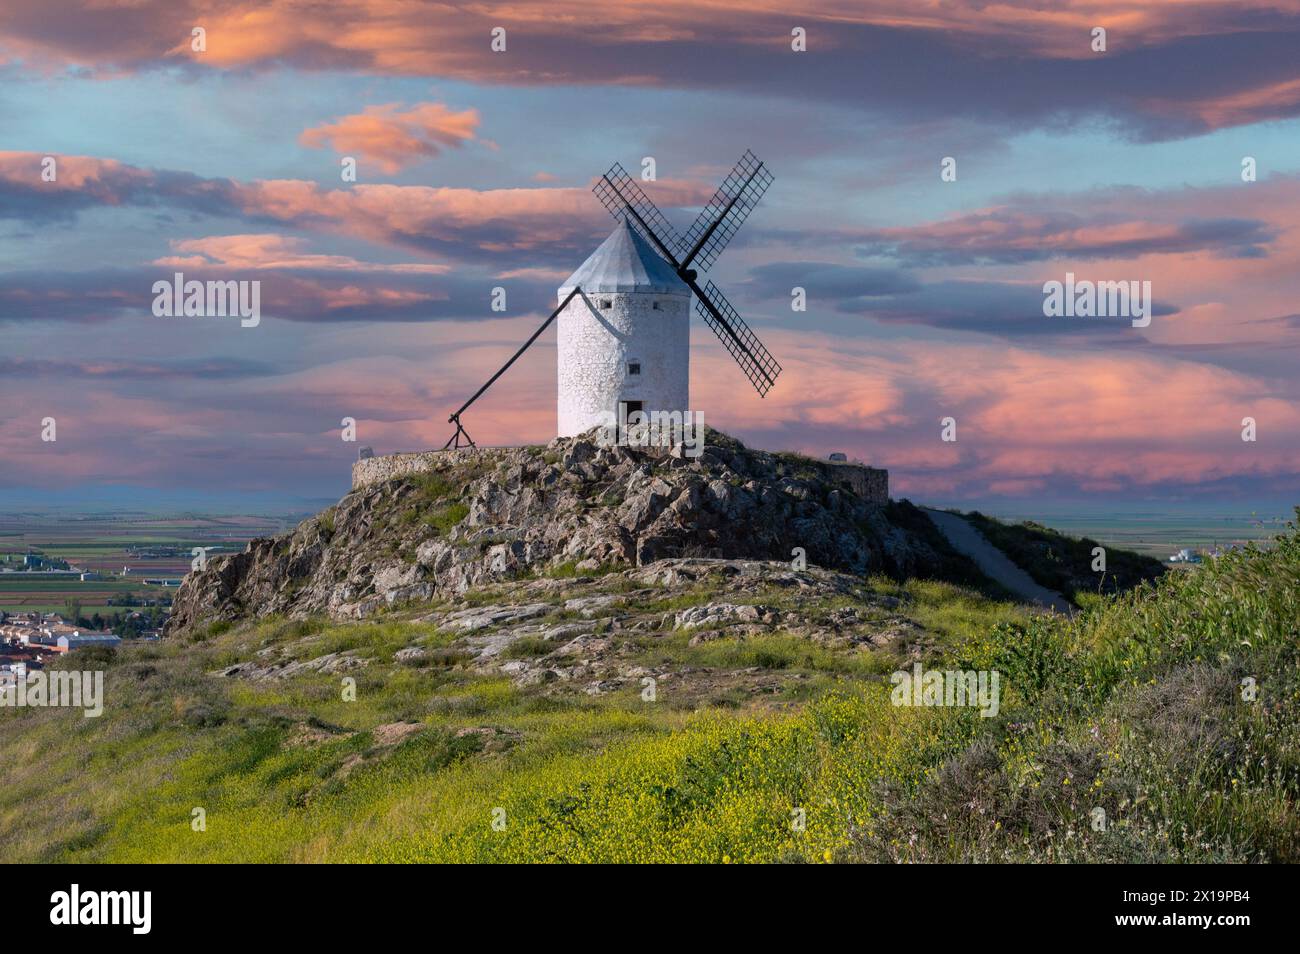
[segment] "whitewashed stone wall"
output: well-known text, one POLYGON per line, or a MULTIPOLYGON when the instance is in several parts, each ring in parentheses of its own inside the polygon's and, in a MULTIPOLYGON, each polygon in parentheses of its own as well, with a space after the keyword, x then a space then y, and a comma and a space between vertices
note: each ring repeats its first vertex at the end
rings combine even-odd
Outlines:
POLYGON ((558 403, 558 436, 572 436, 606 423, 609 415, 616 413, 619 400, 643 401, 645 410, 689 411, 690 295, 645 292, 593 293, 576 296, 557 318, 558 403), (627 375, 628 361, 640 362, 640 376, 627 375), (599 308, 607 300, 612 307, 599 308))
POLYGON ((463 448, 457 449, 391 454, 356 460, 352 466, 352 489, 409 475, 423 473, 449 467, 459 462, 482 456, 493 456, 497 453, 491 448, 463 448))
MULTIPOLYGON (((504 458, 511 448, 463 448, 459 449, 393 454, 357 460, 352 467, 352 490, 400 477, 447 468, 461 462, 478 458, 486 458, 496 461, 504 458)), ((875 503, 884 504, 889 502, 888 472, 883 469, 872 468, 855 462, 831 462, 815 458, 808 458, 809 463, 819 469, 823 477, 846 486, 863 499, 875 503)), ((660 448, 650 448, 643 452, 656 457, 671 452, 660 448)))

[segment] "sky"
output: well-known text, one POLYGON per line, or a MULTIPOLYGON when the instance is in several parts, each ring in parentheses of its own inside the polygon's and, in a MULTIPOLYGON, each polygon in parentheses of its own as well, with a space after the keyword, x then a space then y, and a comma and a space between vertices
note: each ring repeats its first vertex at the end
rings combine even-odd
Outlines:
MULTIPOLYGON (((458 5, 397 0, 5 0, 0 6, 0 502, 329 499, 344 493, 359 444, 381 453, 440 447, 451 433, 446 417, 505 361, 555 306, 555 290, 614 226, 590 186, 615 161, 637 176, 652 158, 655 178, 641 185, 681 232, 748 148, 775 174, 775 182, 709 274, 784 368, 773 390, 761 399, 703 321, 692 323, 691 403, 708 424, 763 449, 845 454, 889 470, 893 495, 942 505, 1251 507, 1300 501, 1300 2, 1014 2, 819 0, 797 6, 760 0, 606 3, 518 0, 458 5), (154 315, 155 282, 185 279, 260 282, 262 321, 154 315), (1045 282, 1150 281, 1152 321, 1045 315, 1045 282), (356 420, 356 443, 342 441, 342 419, 356 420), (491 309, 496 287, 506 289, 506 311, 491 309), (794 287, 806 289, 807 310, 792 307, 794 287)), ((552 329, 466 414, 465 427, 482 444, 544 443, 555 435, 555 349, 552 329)))

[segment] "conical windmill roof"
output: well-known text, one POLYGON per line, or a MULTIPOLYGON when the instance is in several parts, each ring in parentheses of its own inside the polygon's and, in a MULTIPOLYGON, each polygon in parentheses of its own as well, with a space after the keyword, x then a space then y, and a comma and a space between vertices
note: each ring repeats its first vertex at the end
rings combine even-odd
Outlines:
POLYGON ((577 285, 587 293, 645 292, 667 294, 690 295, 690 289, 678 276, 671 265, 639 234, 623 218, 611 234, 564 283, 558 291, 564 295, 577 285))

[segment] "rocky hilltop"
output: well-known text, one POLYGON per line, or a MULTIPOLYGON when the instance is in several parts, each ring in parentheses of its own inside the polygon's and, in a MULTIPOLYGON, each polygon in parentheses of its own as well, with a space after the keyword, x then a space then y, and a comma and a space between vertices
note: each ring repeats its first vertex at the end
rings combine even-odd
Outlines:
POLYGON ((593 435, 553 440, 548 446, 474 450, 437 457, 426 469, 356 487, 336 505, 282 536, 253 540, 241 554, 212 558, 205 569, 188 575, 177 594, 169 633, 216 621, 278 615, 296 619, 321 614, 337 620, 365 618, 388 606, 460 595, 473 588, 543 574, 589 573, 640 567, 665 559, 696 558, 790 562, 796 548, 802 548, 808 564, 859 575, 930 576, 979 583, 978 572, 952 551, 927 518, 910 503, 865 499, 835 464, 799 455, 755 451, 716 431, 709 431, 699 457, 598 444, 593 435))

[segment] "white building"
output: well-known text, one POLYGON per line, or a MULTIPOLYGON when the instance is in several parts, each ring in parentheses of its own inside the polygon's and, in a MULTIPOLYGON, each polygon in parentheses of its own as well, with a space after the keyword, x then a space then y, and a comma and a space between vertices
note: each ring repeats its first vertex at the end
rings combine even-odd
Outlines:
POLYGON ((558 290, 561 302, 575 286, 583 289, 557 317, 558 435, 571 436, 625 417, 634 411, 676 411, 684 414, 689 408, 690 289, 651 245, 623 221, 558 290))

